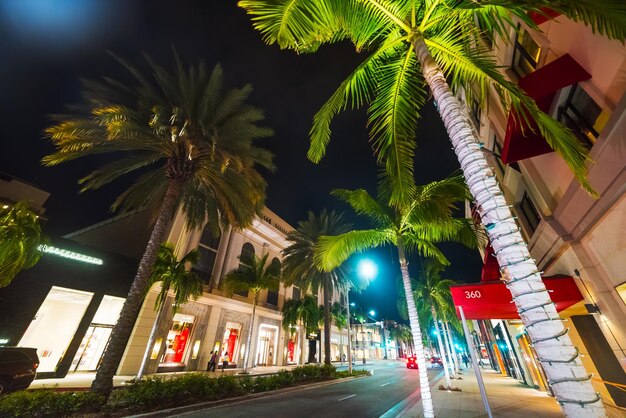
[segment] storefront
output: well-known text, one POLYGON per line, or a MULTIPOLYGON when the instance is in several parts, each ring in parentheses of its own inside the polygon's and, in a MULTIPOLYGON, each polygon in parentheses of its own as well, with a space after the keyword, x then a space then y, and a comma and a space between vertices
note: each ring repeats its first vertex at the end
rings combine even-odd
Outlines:
POLYGON ((123 298, 116 297, 105 295, 94 317, 91 322, 75 356, 71 365, 70 372, 85 372, 98 370, 97 369, 115 324, 121 312, 124 302, 123 298))
POLYGON ((224 333, 222 337, 221 348, 216 346, 216 351, 220 352, 220 362, 225 361, 236 363, 236 360, 239 352, 245 348, 245 344, 241 344, 241 335, 242 323, 228 322, 227 321, 224 333))
MULTIPOLYGON (((37 372, 43 376, 56 376, 61 362, 67 354, 73 354, 70 345, 77 337, 77 332, 81 323, 85 320, 86 313, 94 297, 95 293, 53 286, 44 300, 20 341, 17 345, 37 348, 40 364, 37 372)), ((94 316, 89 321, 89 325, 73 358, 69 370, 71 372, 82 372, 93 371, 97 369, 114 326, 123 305, 124 299, 116 297, 105 295, 100 303, 94 316)))
MULTIPOLYGON (((452 286, 451 291, 454 303, 458 310, 462 306, 466 320, 476 320, 480 335, 476 334, 480 341, 477 345, 481 352, 477 354, 483 357, 487 354, 493 369, 529 385, 541 390, 549 390, 545 375, 518 315, 515 305, 511 303, 512 297, 505 284, 499 281, 491 281, 477 284, 452 286)), ((544 282, 559 312, 579 302, 583 299, 571 277, 559 277, 557 278, 545 278, 544 282)))

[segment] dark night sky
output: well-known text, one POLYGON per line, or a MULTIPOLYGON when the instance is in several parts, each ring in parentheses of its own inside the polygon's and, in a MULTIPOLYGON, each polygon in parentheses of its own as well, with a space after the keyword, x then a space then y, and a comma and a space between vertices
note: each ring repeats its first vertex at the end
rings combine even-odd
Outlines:
MULTIPOLYGON (((248 17, 229 0, 169 0, 0 0, 0 124, 3 136, 0 157, 0 170, 24 179, 52 193, 47 203, 48 231, 63 234, 109 217, 108 207, 123 185, 119 183, 100 190, 79 195, 76 180, 96 166, 97 161, 83 160, 52 168, 40 167, 39 160, 53 149, 41 136, 49 119, 47 115, 62 112, 66 106, 79 100, 79 78, 95 78, 105 75, 124 79, 128 74, 105 52, 110 50, 141 65, 141 53, 146 52, 159 63, 168 64, 172 62, 171 45, 175 46, 185 61, 194 63, 201 59, 211 66, 219 62, 223 65, 227 84, 232 87, 250 83, 255 87, 250 102, 266 110, 266 124, 277 132, 265 145, 276 154, 277 173, 266 175, 269 184, 267 206, 294 226, 309 210, 318 211, 324 207, 348 210, 327 194, 335 187, 375 190, 377 169, 367 137, 365 111, 346 112, 337 117, 332 127, 333 136, 326 156, 318 166, 307 160, 308 135, 313 115, 339 84, 363 58, 347 44, 325 47, 313 55, 300 55, 263 44, 259 34, 253 30, 248 17)), ((425 107, 418 133, 419 146, 416 158, 416 182, 424 183, 445 177, 459 167, 440 120, 432 104, 425 107)), ((354 298, 365 309, 376 309, 386 318, 397 318, 395 280, 399 272, 393 251, 384 248, 371 254, 380 263, 380 274, 367 290, 354 298)), ((479 279, 480 265, 479 253, 447 244, 443 248, 453 264, 445 276, 462 281, 474 281, 479 279)))

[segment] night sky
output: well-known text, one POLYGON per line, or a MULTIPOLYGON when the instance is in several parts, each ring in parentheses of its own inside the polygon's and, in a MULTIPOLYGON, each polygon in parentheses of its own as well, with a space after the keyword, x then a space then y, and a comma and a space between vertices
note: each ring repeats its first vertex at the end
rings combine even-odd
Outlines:
MULTIPOLYGON (((127 73, 106 51, 111 51, 145 68, 141 55, 143 51, 167 67, 172 61, 171 47, 175 46, 185 62, 193 63, 203 59, 210 67, 219 62, 223 65, 227 87, 238 87, 251 82, 254 88, 250 102, 266 111, 266 125, 274 129, 277 135, 263 143, 276 154, 277 173, 267 173, 268 187, 267 206, 295 227, 309 209, 317 212, 325 207, 344 211, 358 227, 367 227, 363 221, 352 217, 348 208, 328 195, 333 188, 365 188, 374 194, 378 169, 368 140, 365 111, 345 112, 334 119, 332 139, 326 156, 318 166, 307 160, 308 134, 314 114, 340 83, 363 58, 348 43, 326 47, 312 55, 300 55, 264 44, 245 13, 230 0, 191 1, 187 0, 0 0, 0 125, 2 129, 2 147, 0 153, 0 170, 30 182, 52 194, 46 205, 46 230, 53 234, 64 234, 110 217, 108 207, 125 185, 123 181, 96 191, 79 194, 76 180, 86 174, 102 160, 82 160, 51 168, 41 167, 39 160, 53 148, 43 137, 42 132, 50 120, 48 115, 63 112, 67 106, 79 100, 80 78, 96 78, 104 75, 131 81, 127 73)), ((458 166, 439 117, 432 104, 427 104, 419 128, 415 175, 418 185, 449 176, 458 166)), ((394 250, 382 249, 371 254, 380 266, 379 276, 366 291, 353 299, 365 309, 374 309, 385 318, 397 318, 395 281, 399 273, 394 250)), ((481 263, 478 253, 455 245, 442 246, 453 264, 443 276, 462 281, 478 281, 481 263)))

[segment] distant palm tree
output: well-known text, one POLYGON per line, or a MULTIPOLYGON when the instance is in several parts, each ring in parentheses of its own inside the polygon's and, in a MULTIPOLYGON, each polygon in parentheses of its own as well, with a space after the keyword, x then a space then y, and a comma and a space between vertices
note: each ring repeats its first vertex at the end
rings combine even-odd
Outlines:
POLYGON ((247 261, 251 264, 250 265, 242 264, 236 269, 228 273, 223 279, 225 289, 230 293, 238 291, 243 291, 251 293, 253 297, 252 315, 250 321, 244 357, 243 373, 247 373, 248 364, 251 348, 251 341, 256 309, 260 292, 267 289, 279 287, 281 279, 281 274, 280 269, 276 263, 267 263, 269 252, 260 258, 255 255, 247 261))
POLYGON ((157 331, 167 307, 166 303, 169 292, 173 290, 174 298, 173 311, 174 313, 191 298, 195 300, 202 294, 204 281, 196 274, 188 270, 188 266, 197 262, 200 253, 196 248, 179 260, 176 257, 174 245, 169 243, 165 243, 160 246, 153 272, 150 277, 149 284, 145 291, 150 289, 155 283, 160 283, 160 290, 156 299, 154 309, 158 311, 156 319, 153 324, 151 332, 137 377, 138 380, 143 377, 147 363, 156 340, 157 331))
POLYGON ((113 331, 91 389, 108 396, 112 387, 112 379, 117 369, 139 312, 160 245, 165 239, 169 224, 180 204, 189 229, 206 226, 216 235, 226 226, 246 227, 263 207, 266 182, 257 170, 258 165, 273 170, 272 154, 256 145, 256 140, 272 135, 272 130, 258 125, 263 119, 262 111, 247 104, 251 86, 229 90, 223 89, 223 73, 219 64, 210 72, 203 63, 186 68, 176 55, 176 68, 172 73, 147 58, 150 71, 146 74, 118 58, 135 79, 135 84, 105 78, 84 83, 83 104, 69 115, 56 116, 54 124, 46 130, 46 136, 52 141, 57 151, 43 159, 44 165, 54 165, 84 157, 103 154, 110 154, 110 162, 80 180, 82 190, 97 189, 129 173, 138 174, 137 180, 117 198, 111 209, 128 210, 143 207, 154 198, 160 204, 152 232, 131 288, 113 331))
POLYGON ((305 351, 304 342, 307 334, 316 330, 320 321, 320 311, 317 304, 317 299, 310 295, 306 295, 299 299, 290 299, 285 301, 282 308, 283 320, 283 327, 293 333, 296 327, 299 327, 300 351, 300 355, 299 364, 303 365, 305 361, 304 358, 305 351))
POLYGON ((380 183, 378 201, 362 189, 353 191, 345 190, 333 190, 333 194, 350 205, 356 213, 368 217, 374 227, 368 230, 354 230, 337 236, 323 236, 319 240, 316 263, 326 270, 339 265, 354 254, 385 245, 393 245, 397 248, 404 291, 408 309, 408 315, 413 335, 421 392, 428 395, 424 398, 430 401, 430 386, 426 372, 425 354, 418 312, 413 298, 406 251, 413 250, 423 255, 437 258, 443 263, 449 263, 443 253, 436 247, 436 243, 447 241, 456 241, 472 247, 478 246, 478 238, 472 219, 452 217, 456 202, 463 202, 467 195, 467 190, 461 176, 455 176, 425 185, 414 187, 416 191, 413 199, 400 205, 390 206, 391 183, 385 176, 380 183))
POLYGON ((448 365, 445 353, 450 352, 450 358, 452 361, 452 353, 444 348, 443 334, 447 330, 439 328, 439 318, 445 321, 449 318, 449 313, 454 306, 450 291, 450 286, 456 283, 451 280, 441 278, 440 272, 444 270, 444 266, 433 260, 423 262, 422 276, 416 283, 414 291, 414 297, 417 302, 430 310, 436 331, 439 349, 441 353, 446 379, 447 386, 451 387, 451 381, 448 372, 449 365, 448 365))
POLYGON ((324 364, 331 364, 330 349, 331 315, 331 303, 333 292, 337 289, 342 289, 351 284, 351 279, 340 270, 339 264, 329 269, 321 269, 314 263, 317 241, 320 236, 342 234, 350 230, 350 225, 344 221, 343 216, 333 211, 329 212, 323 210, 318 217, 309 211, 307 220, 299 222, 296 230, 287 234, 287 239, 291 244, 283 250, 283 273, 286 285, 296 285, 302 289, 316 293, 322 290, 324 307, 324 364))
POLYGON ((40 246, 47 241, 42 234, 38 215, 30 209, 26 202, 21 201, 14 204, 0 204, 0 288, 8 286, 15 277, 21 270, 33 267, 40 259, 42 252, 40 246))

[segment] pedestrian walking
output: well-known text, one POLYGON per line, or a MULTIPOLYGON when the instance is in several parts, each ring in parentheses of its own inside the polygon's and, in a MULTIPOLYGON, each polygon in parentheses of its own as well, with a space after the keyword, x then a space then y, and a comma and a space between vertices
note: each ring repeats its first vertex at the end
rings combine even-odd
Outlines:
POLYGON ((222 363, 222 371, 223 373, 225 369, 229 362, 228 359, 228 352, 225 352, 223 356, 222 363))
POLYGON ((462 356, 462 360, 465 366, 466 369, 468 367, 469 359, 467 355, 467 354, 464 353, 462 356))
POLYGON ((216 368, 217 356, 217 351, 212 351, 211 354, 208 366, 208 371, 213 372, 215 372, 216 368))
POLYGON ((213 359, 214 351, 211 351, 210 354, 209 360, 207 366, 207 371, 211 371, 213 364, 213 359))

